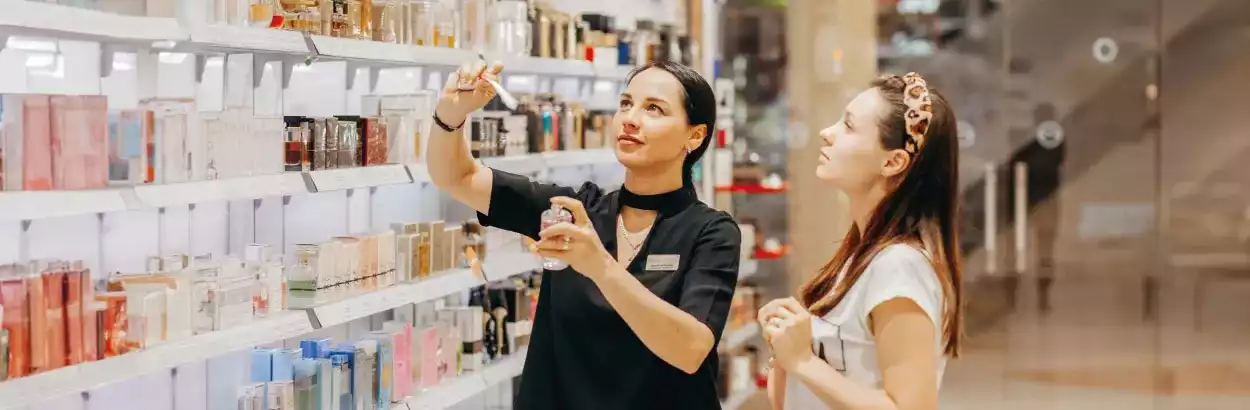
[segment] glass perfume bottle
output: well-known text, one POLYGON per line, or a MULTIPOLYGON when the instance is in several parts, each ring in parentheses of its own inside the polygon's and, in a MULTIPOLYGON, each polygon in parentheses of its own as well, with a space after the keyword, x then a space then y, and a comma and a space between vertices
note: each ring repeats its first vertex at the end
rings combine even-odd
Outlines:
MULTIPOLYGON (((564 222, 573 223, 573 217, 571 213, 559 205, 553 204, 550 209, 545 211, 541 214, 540 229, 545 229, 556 224, 564 222)), ((568 267, 567 262, 552 258, 543 258, 543 268, 547 270, 562 270, 568 267)))
POLYGON ((281 13, 277 13, 277 9, 273 0, 252 0, 248 8, 248 22, 250 26, 260 28, 281 27, 283 19, 281 13))
POLYGON ((308 166, 307 143, 309 139, 309 130, 302 126, 291 126, 286 128, 285 137, 285 170, 289 172, 295 172, 308 170, 308 166))

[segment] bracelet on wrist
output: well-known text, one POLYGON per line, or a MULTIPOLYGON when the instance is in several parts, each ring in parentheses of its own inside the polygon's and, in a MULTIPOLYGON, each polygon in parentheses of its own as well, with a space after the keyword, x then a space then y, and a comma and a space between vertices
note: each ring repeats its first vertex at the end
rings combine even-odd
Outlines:
POLYGON ((458 125, 453 127, 445 123, 440 117, 436 111, 432 116, 433 122, 440 128, 447 132, 455 132, 463 127, 467 120, 463 121, 458 125))

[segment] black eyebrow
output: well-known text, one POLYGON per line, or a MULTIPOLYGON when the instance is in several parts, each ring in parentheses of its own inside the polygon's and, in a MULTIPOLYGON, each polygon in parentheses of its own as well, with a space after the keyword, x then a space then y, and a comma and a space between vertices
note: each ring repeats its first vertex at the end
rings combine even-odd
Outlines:
MULTIPOLYGON (((642 100, 645 102, 649 102, 662 103, 666 105, 671 105, 668 101, 663 99, 652 97, 647 97, 642 100)), ((632 95, 628 93, 620 93, 620 97, 624 98, 633 99, 632 95)))

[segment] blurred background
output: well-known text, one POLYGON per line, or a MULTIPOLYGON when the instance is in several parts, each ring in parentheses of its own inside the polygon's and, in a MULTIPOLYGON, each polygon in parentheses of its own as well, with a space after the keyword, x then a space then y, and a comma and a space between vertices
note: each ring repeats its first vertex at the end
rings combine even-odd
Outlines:
MULTIPOLYGON (((1250 194, 1244 156, 1250 153, 1243 102, 1250 65, 1250 2, 1239 0, 852 0, 730 1, 723 6, 723 77, 733 78, 737 97, 733 125, 742 146, 734 178, 779 174, 790 189, 778 196, 738 195, 733 200, 738 213, 760 218, 761 232, 785 228, 790 250, 785 275, 759 283, 766 298, 789 295, 830 257, 846 226, 845 203, 814 178, 816 131, 836 122, 844 105, 876 75, 920 72, 953 103, 960 121, 964 271, 969 300, 965 357, 950 362, 942 388, 942 409, 1250 409, 1250 194)), ((741 408, 766 409, 762 393, 741 408)))

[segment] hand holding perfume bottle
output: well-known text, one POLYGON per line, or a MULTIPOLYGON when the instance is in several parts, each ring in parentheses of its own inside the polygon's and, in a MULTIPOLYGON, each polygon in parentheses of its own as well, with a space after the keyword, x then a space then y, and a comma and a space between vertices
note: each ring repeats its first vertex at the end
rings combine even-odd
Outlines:
POLYGON ((589 219, 584 207, 580 201, 567 197, 555 197, 551 199, 553 207, 543 213, 539 235, 541 240, 531 245, 531 250, 544 257, 544 268, 551 270, 562 269, 566 266, 593 280, 599 278, 609 265, 616 262, 606 250, 589 219), (553 263, 553 259, 563 263, 553 263))
POLYGON ((502 63, 497 62, 488 67, 483 59, 471 65, 467 64, 461 66, 453 75, 449 75, 448 79, 436 105, 435 116, 449 126, 455 127, 464 123, 469 113, 476 111, 486 106, 498 93, 497 89, 490 83, 498 81, 499 76, 503 69, 502 63))

